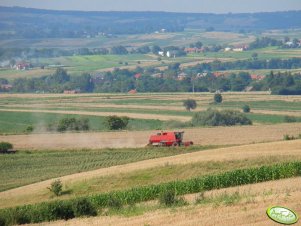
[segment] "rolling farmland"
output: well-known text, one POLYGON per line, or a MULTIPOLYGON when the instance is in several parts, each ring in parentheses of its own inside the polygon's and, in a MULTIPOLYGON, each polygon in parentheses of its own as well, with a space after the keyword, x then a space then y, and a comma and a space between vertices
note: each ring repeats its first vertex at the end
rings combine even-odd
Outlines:
MULTIPOLYGON (((0 6, 0 226, 22 225, 122 225, 126 226, 197 225, 234 225, 243 226, 276 225, 266 214, 266 209, 274 205, 288 207, 301 216, 301 22, 301 10, 295 7, 287 11, 272 12, 278 7, 276 3, 265 12, 263 6, 251 13, 247 12, 249 6, 233 6, 223 2, 208 12, 198 13, 197 6, 194 13, 163 12, 165 7, 161 3, 162 12, 153 12, 151 5, 156 3, 152 1, 144 12, 137 11, 128 4, 128 11, 107 11, 104 3, 99 13, 96 4, 89 4, 93 11, 69 11, 77 4, 67 4, 66 9, 59 10, 33 9, 28 0, 28 8, 0 6), (218 8, 225 10, 230 7, 229 13, 218 13, 218 8), (234 13, 242 7, 246 12, 234 13)), ((287 218, 292 216, 282 212, 275 215, 287 218)))

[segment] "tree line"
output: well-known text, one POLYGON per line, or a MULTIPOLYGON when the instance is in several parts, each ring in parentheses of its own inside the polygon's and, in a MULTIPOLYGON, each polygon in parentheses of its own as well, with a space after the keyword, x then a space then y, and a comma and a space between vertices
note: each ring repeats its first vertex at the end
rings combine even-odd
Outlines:
MULTIPOLYGON (((217 76, 213 73, 209 72, 203 73, 201 77, 194 74, 189 74, 183 79, 179 80, 171 73, 164 76, 156 77, 152 76, 153 70, 144 70, 141 68, 131 71, 125 69, 121 70, 119 69, 98 75, 83 74, 79 76, 70 76, 63 68, 58 68, 54 74, 37 78, 20 78, 16 79, 11 83, 13 87, 11 91, 20 93, 35 92, 61 93, 65 90, 77 90, 81 92, 123 93, 127 92, 134 89, 140 92, 214 92, 218 90, 225 91, 242 91, 249 87, 253 90, 258 91, 265 91, 270 90, 276 94, 301 94, 301 74, 293 75, 289 73, 278 73, 276 74, 272 72, 260 81, 256 81, 252 80, 251 75, 247 72, 232 73, 227 75, 217 76), (138 78, 135 76, 138 72, 142 75, 138 78)), ((8 84, 7 79, 1 79, 0 84, 8 84)), ((177 70, 174 68, 168 71, 177 70)), ((8 90, 0 89, 3 92, 8 90)))
POLYGON ((263 60, 256 59, 240 60, 232 62, 224 62, 217 60, 210 63, 202 63, 190 68, 190 70, 197 71, 216 71, 235 70, 239 70, 260 69, 293 69, 300 68, 301 66, 301 58, 279 59, 273 58, 268 60, 262 59, 263 60))

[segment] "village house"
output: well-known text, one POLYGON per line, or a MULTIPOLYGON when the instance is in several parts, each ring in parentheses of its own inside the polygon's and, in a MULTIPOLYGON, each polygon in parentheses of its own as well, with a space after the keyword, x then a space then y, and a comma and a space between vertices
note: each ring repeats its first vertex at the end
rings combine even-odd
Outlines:
POLYGON ((10 91, 11 90, 13 86, 9 84, 2 84, 1 86, 0 84, 0 89, 6 91, 10 91))
POLYGON ((135 79, 137 79, 141 78, 142 74, 140 73, 138 73, 134 75, 135 79))
POLYGON ((227 74, 220 72, 213 72, 212 75, 217 78, 218 77, 224 76, 227 74))
POLYGON ((187 53, 200 53, 204 51, 204 49, 202 48, 198 48, 194 47, 196 48, 186 48, 183 50, 187 53))
POLYGON ((263 80, 265 76, 262 75, 252 74, 250 76, 252 80, 257 80, 258 81, 263 80))
POLYGON ((230 47, 227 47, 223 50, 226 52, 232 51, 235 52, 242 52, 248 49, 248 46, 246 45, 238 45, 236 46, 232 47, 234 48, 230 47))
POLYGON ((158 73, 150 75, 151 77, 156 78, 162 78, 162 76, 163 78, 162 73, 158 73))
POLYGON ((206 72, 202 72, 204 73, 198 73, 196 77, 197 78, 202 78, 207 76, 209 74, 206 72))
POLYGON ((28 70, 30 68, 30 64, 23 62, 19 62, 21 63, 17 63, 15 66, 16 70, 28 70))
POLYGON ((128 91, 128 94, 136 94, 137 92, 137 90, 135 89, 131 89, 133 90, 128 91))
POLYGON ((159 55, 164 57, 165 55, 164 56, 164 51, 159 51, 158 54, 159 55))
POLYGON ((179 81, 183 81, 185 78, 186 80, 187 74, 183 72, 181 73, 177 76, 177 80, 179 81))
POLYGON ((80 90, 81 89, 76 89, 74 90, 64 90, 64 94, 76 94, 81 93, 80 90))

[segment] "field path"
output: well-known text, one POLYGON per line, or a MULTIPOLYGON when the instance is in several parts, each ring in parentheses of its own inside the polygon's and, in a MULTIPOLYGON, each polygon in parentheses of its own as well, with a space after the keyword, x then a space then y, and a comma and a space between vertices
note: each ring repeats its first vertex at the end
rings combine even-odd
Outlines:
MULTIPOLYGON (((239 202, 227 205, 223 204, 218 206, 213 204, 197 205, 190 204, 189 206, 172 209, 159 209, 155 211, 150 211, 140 215, 128 217, 122 216, 105 216, 76 219, 72 219, 68 221, 45 222, 39 225, 47 226, 62 225, 66 226, 103 225, 112 225, 127 226, 154 225, 166 226, 170 225, 185 226, 194 226, 198 225, 215 226, 215 225, 236 226, 274 226, 281 225, 274 222, 267 217, 266 212, 267 208, 271 206, 278 205, 284 206, 292 209, 300 216, 301 210, 301 206, 300 202, 301 198, 300 178, 294 178, 248 185, 205 192, 205 196, 217 193, 221 194, 225 193, 230 194, 237 192, 243 196, 248 196, 239 202)), ((184 196, 191 199, 192 204, 195 199, 195 194, 184 196)), ((295 225, 300 225, 300 221, 295 225)))
MULTIPOLYGON (((0 142, 4 141, 12 143, 16 149, 34 149, 38 150, 47 149, 70 149, 89 148, 94 149, 107 147, 112 148, 137 147, 144 147, 148 142, 149 136, 156 131, 123 131, 121 132, 105 132, 83 133, 46 134, 14 135, 0 136, 0 142)), ((301 133, 301 123, 285 123, 287 124, 265 125, 244 126, 226 127, 198 128, 188 129, 180 129, 185 131, 184 138, 186 140, 190 140, 199 145, 222 145, 245 144, 262 142, 282 140, 285 134, 297 136, 301 133)))
MULTIPOLYGON (((184 154, 168 157, 146 160, 138 162, 104 168, 96 170, 69 175, 61 177, 60 178, 63 183, 70 183, 89 179, 97 177, 112 175, 122 173, 127 173, 139 170, 163 166, 167 164, 186 164, 198 162, 219 161, 225 161, 246 159, 257 158, 261 156, 265 157, 270 156, 301 156, 301 140, 294 140, 292 141, 284 141, 278 142, 247 145, 216 149, 184 154)), ((22 197, 23 201, 26 200, 30 203, 30 197, 43 191, 47 191, 47 188, 54 179, 48 180, 9 190, 0 193, 0 202, 5 203, 9 206, 17 203, 18 197, 22 197)))

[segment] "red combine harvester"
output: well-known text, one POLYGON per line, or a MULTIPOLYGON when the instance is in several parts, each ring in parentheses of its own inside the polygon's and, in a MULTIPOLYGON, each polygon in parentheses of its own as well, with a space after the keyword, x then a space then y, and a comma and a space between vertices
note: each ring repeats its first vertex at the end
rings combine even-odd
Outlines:
POLYGON ((163 132, 163 131, 160 133, 155 134, 157 135, 151 135, 149 140, 149 144, 147 145, 154 146, 168 146, 166 147, 175 146, 189 146, 194 144, 192 143, 194 142, 190 141, 183 142, 183 136, 184 132, 163 132))

